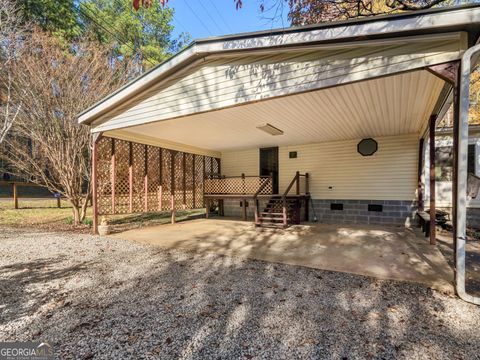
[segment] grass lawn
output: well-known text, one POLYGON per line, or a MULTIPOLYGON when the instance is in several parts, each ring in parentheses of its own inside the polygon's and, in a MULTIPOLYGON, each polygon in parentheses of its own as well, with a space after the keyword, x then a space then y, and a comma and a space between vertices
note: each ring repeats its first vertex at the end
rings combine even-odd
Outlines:
MULTIPOLYGON (((91 229, 92 209, 88 208, 85 224, 75 227, 72 224, 72 209, 67 201, 62 200, 62 208, 57 208, 56 199, 19 199, 19 209, 14 209, 13 199, 9 198, 0 198, 0 227, 33 227, 46 230, 61 231, 89 232, 91 229)), ((151 213, 108 216, 109 223, 113 226, 113 232, 123 231, 144 226, 162 224, 170 222, 170 212, 153 212, 151 213)), ((178 211, 176 219, 179 221, 185 220, 194 216, 199 216, 204 213, 203 209, 178 211)))

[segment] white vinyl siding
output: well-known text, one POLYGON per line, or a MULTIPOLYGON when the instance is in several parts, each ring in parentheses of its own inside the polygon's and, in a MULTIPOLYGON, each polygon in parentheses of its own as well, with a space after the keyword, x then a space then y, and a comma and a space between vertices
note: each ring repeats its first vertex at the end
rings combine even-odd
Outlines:
POLYGON ((259 149, 250 149, 241 151, 229 152, 222 153, 221 158, 221 169, 222 175, 231 176, 240 176, 243 172, 245 175, 258 176, 259 174, 259 149))
POLYGON ((357 153, 357 144, 362 139, 283 147, 279 148, 280 178, 280 192, 288 186, 296 171, 310 173, 310 191, 314 199, 388 200, 407 200, 411 201, 416 199, 418 156, 418 134, 389 137, 375 138, 378 143, 378 150, 373 156, 363 156, 357 153), (297 151, 297 158, 289 159, 289 151, 297 151))
MULTIPOLYGON (((374 138, 378 143, 378 150, 374 155, 365 157, 357 153, 357 144, 362 139, 354 140, 330 142, 293 146, 279 147, 279 192, 283 193, 298 170, 302 173, 308 172, 310 177, 310 192, 314 199, 385 200, 406 200, 411 201, 416 199, 418 159, 418 134, 374 138), (289 151, 297 151, 297 158, 289 158, 289 151), (329 190, 330 185, 333 189, 329 190)), ((222 173, 228 176, 244 174, 248 175, 258 175, 259 167, 259 149, 251 149, 250 150, 222 153, 222 173)))
POLYGON ((457 59, 464 45, 459 34, 446 39, 424 38, 407 40, 393 45, 382 45, 310 51, 303 53, 281 53, 277 55, 240 57, 234 58, 208 59, 198 68, 194 68, 182 75, 154 86, 134 99, 116 108, 114 112, 106 115, 97 121, 94 131, 102 131, 183 116, 222 108, 249 102, 352 82, 423 67, 430 64, 457 59))

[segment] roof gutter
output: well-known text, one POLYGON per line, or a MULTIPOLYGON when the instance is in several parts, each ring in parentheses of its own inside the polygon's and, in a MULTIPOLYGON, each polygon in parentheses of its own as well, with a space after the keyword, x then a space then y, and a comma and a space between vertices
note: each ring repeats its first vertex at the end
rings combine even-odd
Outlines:
POLYGON ((460 96, 460 118, 458 130, 458 158, 457 169, 458 173, 457 190, 456 211, 456 228, 455 232, 456 242, 456 258, 455 287, 458 296, 462 299, 473 304, 480 305, 480 298, 466 293, 465 286, 466 258, 466 250, 465 248, 467 239, 466 232, 466 226, 467 176, 468 142, 468 122, 470 82, 470 77, 474 58, 480 54, 480 43, 466 51, 463 56, 461 61, 460 96))

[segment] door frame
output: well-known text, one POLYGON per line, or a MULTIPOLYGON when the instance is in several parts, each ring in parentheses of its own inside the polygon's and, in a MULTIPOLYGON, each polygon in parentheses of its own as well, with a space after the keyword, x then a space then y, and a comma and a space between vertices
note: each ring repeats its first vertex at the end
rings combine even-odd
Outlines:
POLYGON ((276 162, 276 183, 272 178, 272 190, 273 194, 278 194, 279 192, 279 147, 277 146, 270 146, 272 147, 259 148, 259 174, 261 177, 262 173, 262 151, 267 150, 275 150, 276 162), (275 190, 275 186, 276 184, 276 188, 275 190))

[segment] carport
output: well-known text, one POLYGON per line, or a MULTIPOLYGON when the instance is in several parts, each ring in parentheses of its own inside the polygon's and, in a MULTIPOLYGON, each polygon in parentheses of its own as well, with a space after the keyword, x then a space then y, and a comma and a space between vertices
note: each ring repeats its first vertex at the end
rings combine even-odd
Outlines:
MULTIPOLYGON (((477 43, 480 29, 480 6, 470 5, 327 24, 198 40, 177 55, 133 81, 79 115, 79 122, 90 125, 93 135, 93 173, 94 231, 98 223, 98 215, 169 210, 174 222, 176 210, 200 207, 217 208, 222 215, 251 217, 257 227, 277 225, 283 227, 299 223, 302 219, 351 226, 412 226, 417 212, 429 206, 431 224, 435 223, 434 168, 427 174, 422 174, 426 143, 434 144, 435 125, 453 102, 455 130, 454 146, 456 157, 454 184, 455 212, 464 207, 466 170, 463 138, 467 118, 460 129, 460 118, 468 109, 468 96, 461 95, 461 70, 468 76, 471 67, 460 69, 460 59, 477 43), (430 205, 424 207, 423 196, 426 180, 430 186, 430 205), (460 100, 467 101, 466 107, 461 108, 460 100)), ((435 245, 435 226, 430 226, 430 243, 435 245)), ((430 146, 429 163, 434 164, 434 146, 430 146)), ((464 233, 464 224, 457 223, 454 232, 464 233)))

